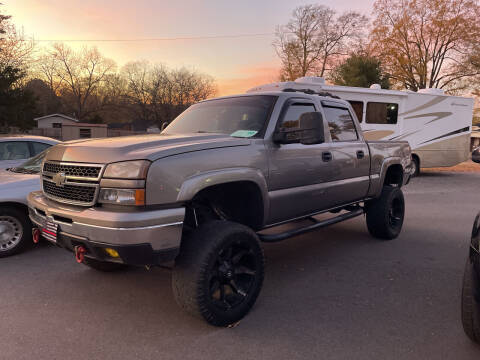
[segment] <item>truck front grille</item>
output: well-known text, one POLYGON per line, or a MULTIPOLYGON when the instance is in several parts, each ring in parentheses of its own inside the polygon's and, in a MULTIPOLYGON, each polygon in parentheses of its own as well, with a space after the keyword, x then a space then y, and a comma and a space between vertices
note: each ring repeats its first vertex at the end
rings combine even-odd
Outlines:
POLYGON ((61 172, 68 176, 81 177, 94 178, 98 178, 102 169, 102 166, 94 166, 72 165, 68 165, 59 163, 48 162, 44 163, 43 171, 54 174, 61 172))
POLYGON ((100 164, 70 163, 47 161, 43 164, 42 173, 42 186, 45 196, 54 200, 60 202, 84 206, 91 206, 95 204, 97 199, 97 194, 99 190, 99 184, 104 165, 100 164))
POLYGON ((90 186, 68 185, 66 184, 61 187, 58 186, 54 183, 44 179, 43 182, 43 190, 46 195, 51 197, 59 201, 64 201, 79 204, 91 204, 94 202, 97 188, 94 186, 90 186))

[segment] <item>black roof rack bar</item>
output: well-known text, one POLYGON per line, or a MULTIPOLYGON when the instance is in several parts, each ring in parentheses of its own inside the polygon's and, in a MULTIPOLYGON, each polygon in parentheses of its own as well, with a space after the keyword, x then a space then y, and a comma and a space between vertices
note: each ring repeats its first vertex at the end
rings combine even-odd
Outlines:
POLYGON ((341 99, 340 97, 332 94, 328 92, 316 92, 311 89, 299 89, 287 88, 282 90, 284 91, 282 92, 301 92, 310 95, 316 95, 325 97, 329 97, 337 99, 341 99))

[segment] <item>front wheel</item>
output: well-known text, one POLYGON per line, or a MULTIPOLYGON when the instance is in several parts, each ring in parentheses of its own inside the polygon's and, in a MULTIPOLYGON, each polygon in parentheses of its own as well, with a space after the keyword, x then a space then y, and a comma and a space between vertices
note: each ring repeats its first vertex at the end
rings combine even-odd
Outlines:
POLYGON ((469 258, 466 263, 463 280, 461 304, 462 325, 467 336, 474 342, 480 343, 480 302, 475 297, 475 293, 480 293, 480 283, 478 275, 476 272, 469 258))
POLYGON ((32 226, 30 221, 26 212, 16 207, 2 207, 0 210, 0 258, 10 256, 19 253, 24 250, 32 244, 32 226))
POLYGON ((399 187, 388 186, 384 186, 380 197, 370 201, 366 204, 366 219, 368 230, 372 236, 385 240, 390 240, 396 238, 400 233, 403 225, 405 209, 404 197, 402 191, 399 187))
POLYGON ((216 326, 226 326, 239 321, 247 314, 255 302, 260 292, 264 276, 264 255, 256 234, 248 227, 232 222, 215 220, 202 225, 183 239, 180 254, 177 258, 172 276, 172 287, 175 299, 182 308, 191 314, 204 319, 209 323, 216 326))

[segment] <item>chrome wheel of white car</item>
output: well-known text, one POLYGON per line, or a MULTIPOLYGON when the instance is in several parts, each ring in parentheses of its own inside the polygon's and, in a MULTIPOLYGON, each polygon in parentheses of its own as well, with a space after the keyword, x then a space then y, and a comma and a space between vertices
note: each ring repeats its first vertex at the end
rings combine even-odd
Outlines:
POLYGON ((19 220, 14 217, 10 216, 0 216, 0 251, 6 251, 11 249, 17 246, 21 239, 23 234, 23 229, 22 225, 19 220))
POLYGON ((0 209, 0 257, 4 257, 12 255, 21 251, 31 243, 31 224, 25 212, 18 208, 14 207, 5 207, 0 209))

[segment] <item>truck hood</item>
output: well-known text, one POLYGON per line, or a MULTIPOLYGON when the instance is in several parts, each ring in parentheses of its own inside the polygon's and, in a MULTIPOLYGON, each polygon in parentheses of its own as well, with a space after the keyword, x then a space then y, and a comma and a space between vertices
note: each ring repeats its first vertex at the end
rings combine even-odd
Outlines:
POLYGON ((107 163, 130 160, 145 159, 153 161, 165 157, 190 152, 218 148, 249 145, 252 140, 240 138, 234 138, 227 135, 215 134, 186 134, 176 135, 150 134, 144 135, 71 141, 57 145, 51 148, 47 155, 47 160, 65 161, 95 163, 107 163))

